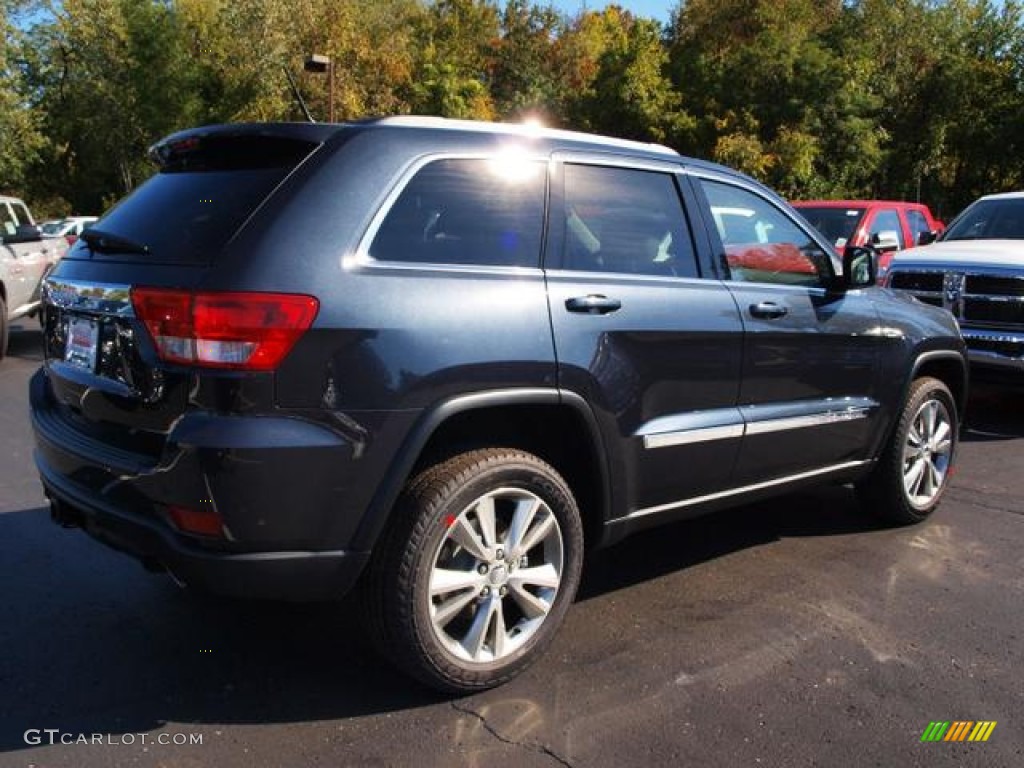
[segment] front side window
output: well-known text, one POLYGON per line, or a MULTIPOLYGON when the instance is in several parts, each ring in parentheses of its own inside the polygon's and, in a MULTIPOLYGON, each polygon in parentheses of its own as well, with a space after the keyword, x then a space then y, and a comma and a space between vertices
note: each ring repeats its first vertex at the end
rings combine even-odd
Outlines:
POLYGON ((401 192, 382 222, 369 248, 370 257, 380 261, 496 266, 537 267, 539 263, 543 222, 547 164, 543 161, 503 158, 438 159, 420 169, 401 192))
POLYGON ((564 225, 565 248, 563 269, 642 275, 695 277, 697 273, 692 239, 673 174, 626 168, 567 163, 565 167, 565 203, 564 225))
POLYGON ((732 281, 777 283, 816 286, 825 284, 831 277, 829 258, 811 237, 791 218, 767 200, 746 189, 705 179, 700 181, 708 200, 714 221, 723 246, 723 257, 732 281))

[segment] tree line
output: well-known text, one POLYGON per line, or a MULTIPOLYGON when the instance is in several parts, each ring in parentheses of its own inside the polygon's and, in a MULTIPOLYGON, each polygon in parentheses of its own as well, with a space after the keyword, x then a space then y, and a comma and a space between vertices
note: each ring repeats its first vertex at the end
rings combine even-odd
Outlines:
POLYGON ((878 197, 921 200, 947 218, 979 194, 1024 187, 1024 7, 1012 0, 680 0, 666 25, 613 5, 569 15, 528 0, 55 0, 0 0, 4 40, 0 55, 0 191, 22 195, 46 215, 99 212, 153 173, 145 154, 151 143, 177 129, 218 122, 304 119, 288 85, 287 69, 317 119, 327 119, 327 78, 303 71, 303 60, 313 52, 329 56, 335 64, 333 96, 337 121, 386 114, 424 114, 491 120, 538 119, 550 125, 668 144, 684 154, 716 160, 749 173, 789 197, 878 197))

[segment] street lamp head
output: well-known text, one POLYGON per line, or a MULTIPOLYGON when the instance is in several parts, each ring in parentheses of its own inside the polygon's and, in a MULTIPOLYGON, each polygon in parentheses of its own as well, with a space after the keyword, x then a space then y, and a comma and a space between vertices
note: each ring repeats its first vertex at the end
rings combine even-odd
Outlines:
POLYGON ((310 54, 306 59, 304 63, 304 70, 308 72, 323 73, 328 72, 331 62, 330 57, 322 54, 310 54))

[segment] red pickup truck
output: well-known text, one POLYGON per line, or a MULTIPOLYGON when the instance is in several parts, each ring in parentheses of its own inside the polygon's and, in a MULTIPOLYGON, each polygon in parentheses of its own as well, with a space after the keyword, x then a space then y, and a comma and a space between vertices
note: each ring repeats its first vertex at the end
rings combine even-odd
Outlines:
POLYGON ((894 201, 864 200, 830 200, 826 201, 799 201, 791 203, 805 219, 829 239, 840 252, 846 245, 861 246, 871 243, 882 252, 879 265, 880 272, 884 273, 895 251, 932 242, 945 228, 942 222, 934 218, 928 207, 924 204, 894 201))

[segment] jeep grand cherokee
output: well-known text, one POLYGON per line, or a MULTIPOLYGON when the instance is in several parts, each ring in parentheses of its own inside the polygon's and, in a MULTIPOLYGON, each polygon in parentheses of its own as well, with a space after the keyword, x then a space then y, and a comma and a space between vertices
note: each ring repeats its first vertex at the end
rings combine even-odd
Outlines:
POLYGON ((159 172, 87 230, 45 284, 45 363, 30 383, 36 459, 53 517, 196 587, 230 595, 302 599, 337 597, 356 586, 370 631, 390 659, 438 689, 463 692, 500 684, 519 672, 547 647, 575 596, 586 544, 609 545, 632 531, 817 483, 854 483, 872 511, 904 524, 931 514, 949 481, 966 387, 964 348, 951 315, 875 287, 872 254, 852 248, 842 259, 781 199, 746 176, 651 145, 558 131, 418 118, 393 118, 340 125, 234 125, 200 128, 169 136, 151 150, 159 172))

